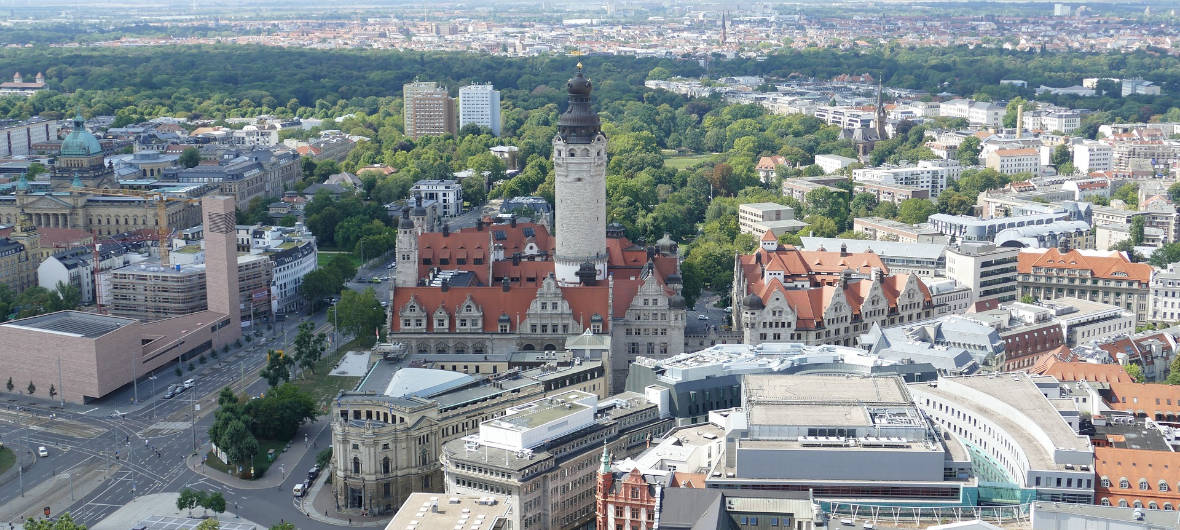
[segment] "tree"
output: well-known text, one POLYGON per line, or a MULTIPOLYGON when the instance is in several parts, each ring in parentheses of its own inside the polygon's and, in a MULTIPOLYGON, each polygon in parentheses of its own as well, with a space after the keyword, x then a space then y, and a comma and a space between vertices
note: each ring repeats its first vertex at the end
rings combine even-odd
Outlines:
POLYGON ((1141 215, 1136 215, 1132 220, 1130 234, 1131 242, 1132 246, 1138 246, 1143 243, 1145 235, 1145 216, 1141 215))
MULTIPOLYGON (((224 513, 226 509, 226 500, 221 492, 215 491, 208 494, 203 500, 204 502, 201 506, 218 514, 224 513)), ((209 519, 214 521, 217 519, 209 519)))
POLYGON ((1035 110, 1036 106, 1035 102, 1027 101, 1020 97, 1015 97, 1007 104, 1005 116, 1003 118, 1003 126, 1007 128, 1022 126, 1022 124, 1016 124, 1017 110, 1019 107, 1023 107, 1025 111, 1035 110))
POLYGON ((930 215, 934 214, 937 210, 933 202, 925 199, 913 198, 902 202, 898 208, 898 220, 903 223, 916 224, 926 222, 930 215))
POLYGON ((294 524, 290 522, 284 522, 278 524, 272 525, 268 530, 297 530, 294 524))
POLYGON ((1111 196, 1111 200, 1121 200, 1126 204, 1129 209, 1136 209, 1138 201, 1138 192, 1139 188, 1138 184, 1132 183, 1125 183, 1118 188, 1111 196))
POLYGON ((68 511, 59 516, 55 519, 27 519, 22 527, 27 530, 87 530, 86 526, 74 522, 68 511))
POLYGON ((178 164, 185 168, 191 168, 199 165, 201 159, 199 150, 195 147, 189 147, 183 150, 177 161, 178 164))
POLYGON ((973 135, 963 139, 958 148, 956 153, 956 157, 961 164, 965 166, 973 166, 979 164, 979 155, 981 151, 980 139, 973 135))
POLYGON ((326 348, 327 335, 324 333, 314 334, 314 324, 309 321, 299 324, 298 331, 294 343, 295 348, 294 357, 299 366, 306 370, 312 370, 315 364, 321 357, 326 348))
POLYGON ((1173 263, 1180 261, 1180 243, 1167 243, 1153 252, 1149 259, 1149 263, 1155 267, 1164 268, 1173 263))
POLYGON ((187 510, 191 517, 191 510, 198 505, 200 495, 198 491, 188 488, 184 488, 179 494, 176 503, 177 510, 187 510))
POLYGON ((263 398, 250 400, 243 408, 243 415, 252 434, 257 438, 267 440, 290 440, 295 434, 300 425, 315 418, 316 412, 315 397, 288 382, 270 390, 263 398))
POLYGON ((484 177, 480 174, 476 174, 461 181, 461 185, 464 201, 475 207, 482 205, 485 201, 487 196, 484 177))
POLYGON ((36 388, 35 384, 31 381, 30 381, 27 388, 27 392, 31 395, 35 393, 36 389, 36 388))
POLYGON ((1167 192, 1168 198, 1174 203, 1180 203, 1180 183, 1175 183, 1168 187, 1167 192))
POLYGON ((1051 155, 1051 162, 1056 168, 1060 169, 1063 164, 1068 163, 1072 161, 1072 154, 1069 148, 1066 144, 1059 144, 1053 151, 1051 155))
POLYGON ((1036 302, 1036 300, 1033 296, 1029 295, 1023 295, 1020 300, 1023 303, 1028 304, 1032 304, 1036 302))
POLYGON ((293 363, 292 359, 286 355, 284 351, 269 350, 267 353, 267 362, 260 374, 268 383, 269 387, 275 387, 281 382, 290 381, 290 368, 293 363))
MULTIPOLYGON (((214 518, 208 518, 203 520, 197 525, 196 530, 220 530, 220 523, 218 519, 214 518)), ((218 492, 217 495, 221 495, 218 492)))
POLYGON ((1165 381, 1168 385, 1180 385, 1180 356, 1175 356, 1169 366, 1169 372, 1165 381))
POLYGON ((1129 363, 1124 366, 1124 368, 1128 375, 1132 378, 1134 382, 1143 383, 1145 380, 1144 374, 1141 367, 1137 364, 1133 363, 1129 363))
POLYGON ((231 463, 245 467, 249 466, 259 447, 258 441, 241 420, 233 420, 226 427, 217 443, 218 447, 224 451, 231 463))
POLYGON ((376 341, 376 334, 383 326, 386 316, 385 308, 381 306, 373 289, 369 288, 362 293, 350 290, 343 292, 339 301, 331 311, 335 312, 328 317, 339 324, 340 329, 349 333, 355 338, 373 339, 372 343, 376 341))

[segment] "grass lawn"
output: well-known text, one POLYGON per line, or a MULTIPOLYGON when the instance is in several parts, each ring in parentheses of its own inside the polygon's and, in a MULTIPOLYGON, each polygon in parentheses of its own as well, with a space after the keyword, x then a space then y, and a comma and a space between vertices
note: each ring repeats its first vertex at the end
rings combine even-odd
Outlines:
POLYGON ((706 153, 704 154, 674 156, 666 157, 664 161, 665 166, 677 170, 686 169, 693 165, 708 159, 714 155, 710 153, 706 153))
POLYGON ((325 414, 329 412, 328 405, 333 397, 337 395, 340 390, 352 390, 360 380, 360 377, 338 376, 327 375, 336 365, 346 351, 367 349, 356 339, 339 347, 336 352, 327 354, 318 361, 313 369, 315 373, 305 372, 302 378, 292 381, 297 387, 311 394, 321 406, 319 413, 325 414))
POLYGON ((2 474, 12 466, 15 462, 15 456, 12 450, 6 447, 0 449, 0 474, 2 474))
MULTIPOLYGON (((262 477, 270 466, 271 462, 267 461, 267 451, 274 448, 277 457, 282 451, 287 442, 271 440, 259 440, 259 451, 254 459, 255 477, 250 477, 248 468, 244 470, 240 478, 253 480, 262 477)), ((213 469, 224 473, 230 468, 211 452, 208 452, 205 465, 213 469)))
POLYGON ((337 256, 342 255, 346 256, 351 261, 354 266, 359 268, 360 264, 360 259, 351 253, 344 252, 322 251, 317 252, 317 266, 322 267, 325 265, 337 256))

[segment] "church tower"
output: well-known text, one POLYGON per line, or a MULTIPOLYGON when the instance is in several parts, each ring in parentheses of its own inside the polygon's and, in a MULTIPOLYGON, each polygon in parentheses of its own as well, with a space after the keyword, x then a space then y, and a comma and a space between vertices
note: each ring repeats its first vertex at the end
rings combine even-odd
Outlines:
POLYGON ((568 285, 605 279, 607 270, 606 233, 606 189, 605 184, 607 139, 601 131, 599 117, 590 107, 591 82, 585 78, 579 62, 577 73, 567 84, 570 105, 558 120, 558 132, 553 141, 553 160, 555 175, 556 229, 555 276, 560 283, 568 285), (592 269, 593 277, 588 274, 592 269))
POLYGON ((415 223, 410 216, 410 210, 408 206, 402 210, 402 216, 398 225, 396 244, 397 266, 394 285, 398 287, 413 287, 417 285, 417 277, 419 256, 418 249, 418 234, 415 223))

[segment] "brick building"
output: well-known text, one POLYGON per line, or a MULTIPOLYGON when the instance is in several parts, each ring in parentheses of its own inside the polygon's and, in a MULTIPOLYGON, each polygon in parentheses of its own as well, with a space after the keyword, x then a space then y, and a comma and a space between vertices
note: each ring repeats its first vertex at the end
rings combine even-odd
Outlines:
POLYGON ((1094 468, 1097 479, 1095 493, 1097 503, 1106 506, 1133 507, 1154 510, 1174 511, 1180 508, 1180 453, 1108 447, 1094 447, 1094 468))

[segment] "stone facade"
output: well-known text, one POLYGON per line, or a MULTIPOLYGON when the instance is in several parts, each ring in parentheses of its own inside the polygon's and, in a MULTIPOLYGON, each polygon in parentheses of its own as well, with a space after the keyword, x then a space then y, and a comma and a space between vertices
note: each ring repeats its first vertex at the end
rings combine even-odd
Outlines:
POLYGON ((601 364, 588 362, 544 372, 536 370, 486 376, 477 383, 454 389, 454 393, 480 394, 478 399, 465 400, 448 393, 430 397, 391 397, 377 392, 344 392, 334 400, 332 410, 333 452, 335 465, 332 484, 333 494, 342 509, 361 510, 366 509, 373 513, 393 513, 410 493, 419 491, 442 492, 444 485, 440 454, 443 444, 477 431, 480 422, 502 415, 507 407, 544 396, 552 391, 577 389, 603 395, 605 386, 601 364))

